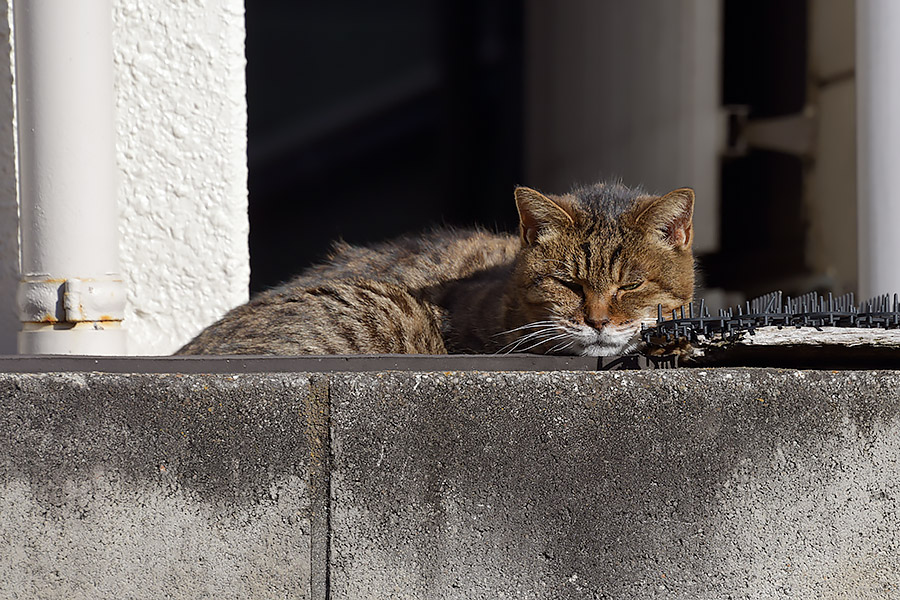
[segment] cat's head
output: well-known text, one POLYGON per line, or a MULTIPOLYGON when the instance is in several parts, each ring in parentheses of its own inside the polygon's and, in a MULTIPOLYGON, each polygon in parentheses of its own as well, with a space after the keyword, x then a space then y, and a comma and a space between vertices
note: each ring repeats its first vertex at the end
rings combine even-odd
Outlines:
POLYGON ((691 246, 694 195, 691 189, 679 189, 662 196, 654 196, 616 184, 598 184, 563 195, 546 195, 529 188, 516 188, 515 196, 520 218, 521 249, 516 266, 518 320, 523 326, 510 337, 516 351, 604 356, 620 354, 633 350, 638 344, 641 325, 655 323, 658 304, 669 312, 691 301, 694 287, 694 264, 691 246))

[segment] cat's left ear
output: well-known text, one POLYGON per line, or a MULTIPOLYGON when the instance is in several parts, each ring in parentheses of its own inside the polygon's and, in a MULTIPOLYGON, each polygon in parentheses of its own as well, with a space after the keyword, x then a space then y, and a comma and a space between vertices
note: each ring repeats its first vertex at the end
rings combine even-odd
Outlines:
POLYGON ((572 208, 559 198, 550 198, 533 189, 525 187, 516 187, 515 192, 515 198, 520 220, 520 228, 521 238, 524 246, 534 243, 541 231, 555 227, 559 228, 574 225, 574 219, 572 214, 572 208))
POLYGON ((691 247, 693 235, 692 219, 695 195, 691 188, 682 188, 673 191, 661 197, 648 202, 636 217, 636 222, 640 223, 646 227, 652 227, 661 234, 664 240, 676 249, 687 249, 691 247))

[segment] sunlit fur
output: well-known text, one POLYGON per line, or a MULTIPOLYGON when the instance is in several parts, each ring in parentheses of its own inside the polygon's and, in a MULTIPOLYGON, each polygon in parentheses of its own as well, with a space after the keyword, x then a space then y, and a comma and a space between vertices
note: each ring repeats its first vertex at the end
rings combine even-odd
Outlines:
POLYGON ((232 310, 180 350, 180 354, 220 354, 507 353, 522 352, 608 356, 637 349, 641 324, 654 322, 658 303, 670 311, 692 300, 694 271, 691 249, 693 192, 681 189, 661 197, 615 184, 596 184, 556 197, 525 188, 516 189, 516 203, 521 219, 520 236, 498 235, 480 231, 443 229, 366 248, 339 243, 328 261, 232 310))

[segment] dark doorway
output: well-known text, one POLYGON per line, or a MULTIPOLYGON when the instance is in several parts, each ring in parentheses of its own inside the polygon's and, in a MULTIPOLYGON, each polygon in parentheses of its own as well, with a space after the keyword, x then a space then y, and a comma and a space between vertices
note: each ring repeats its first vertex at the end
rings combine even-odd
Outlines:
POLYGON ((510 230, 516 223, 511 193, 522 172, 522 113, 523 3, 519 0, 413 0, 318 2, 287 0, 256 0, 247 3, 248 158, 249 166, 251 292, 280 283, 324 255, 334 239, 366 243, 439 224, 484 226, 510 230))
MULTIPOLYGON (((740 291, 750 296, 781 288, 790 293, 804 291, 802 277, 808 272, 805 260, 807 227, 803 203, 804 162, 800 157, 751 148, 744 156, 724 158, 721 172, 721 250, 700 259, 706 286, 740 291), (800 287, 791 289, 792 281, 800 287)), ((807 34, 808 8, 806 0, 759 0, 755 2, 725 0, 723 24, 723 104, 746 107, 748 119, 779 117, 801 112, 807 101, 807 34)))

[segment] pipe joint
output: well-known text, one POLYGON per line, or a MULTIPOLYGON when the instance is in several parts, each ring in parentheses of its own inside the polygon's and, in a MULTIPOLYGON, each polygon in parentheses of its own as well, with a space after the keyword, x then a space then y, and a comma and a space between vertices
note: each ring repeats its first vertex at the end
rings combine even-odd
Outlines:
POLYGON ((108 278, 80 278, 58 279, 46 277, 27 277, 20 282, 17 297, 20 321, 28 323, 41 323, 45 324, 120 321, 124 320, 125 306, 125 289, 123 281, 113 276, 108 278))

